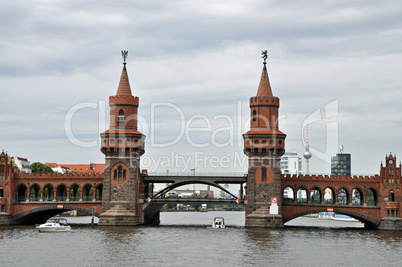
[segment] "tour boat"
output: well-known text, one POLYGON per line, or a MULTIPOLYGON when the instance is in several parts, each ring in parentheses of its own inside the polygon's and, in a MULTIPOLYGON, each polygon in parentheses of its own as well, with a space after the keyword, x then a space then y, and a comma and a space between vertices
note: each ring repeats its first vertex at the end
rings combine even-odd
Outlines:
POLYGON ((213 222, 212 224, 212 228, 225 228, 224 218, 222 217, 215 217, 213 222))
POLYGON ((66 219, 65 218, 53 217, 46 221, 46 223, 39 225, 35 228, 39 230, 39 232, 62 232, 69 231, 72 229, 71 228, 68 224, 66 219))

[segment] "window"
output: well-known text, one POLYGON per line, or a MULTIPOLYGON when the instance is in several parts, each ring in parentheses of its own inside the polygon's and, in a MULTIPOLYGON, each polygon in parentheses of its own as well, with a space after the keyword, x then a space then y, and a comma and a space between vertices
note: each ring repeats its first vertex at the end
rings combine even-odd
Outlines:
POLYGON ((258 119, 257 118, 256 110, 253 111, 252 119, 254 122, 258 119))
POLYGON ((262 171, 262 181, 267 181, 267 167, 266 166, 262 166, 261 173, 262 171))
POLYGON ((118 115, 118 122, 123 122, 125 117, 124 110, 122 109, 120 109, 118 115))
POLYGON ((114 170, 114 180, 125 180, 126 178, 126 171, 120 164, 117 169, 114 170))

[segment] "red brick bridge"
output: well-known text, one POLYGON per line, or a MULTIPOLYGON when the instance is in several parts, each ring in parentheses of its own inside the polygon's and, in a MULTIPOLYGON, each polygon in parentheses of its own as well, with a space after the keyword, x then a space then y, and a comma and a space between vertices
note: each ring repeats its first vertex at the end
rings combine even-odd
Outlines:
POLYGON ((35 174, 20 173, 17 168, 13 167, 7 155, 3 152, 0 156, 0 224, 26 224, 41 223, 50 217, 63 212, 71 210, 76 210, 91 215, 91 208, 95 208, 95 214, 97 217, 101 213, 102 201, 103 181, 104 177, 103 173, 81 174, 60 174, 56 173, 46 174, 35 174))

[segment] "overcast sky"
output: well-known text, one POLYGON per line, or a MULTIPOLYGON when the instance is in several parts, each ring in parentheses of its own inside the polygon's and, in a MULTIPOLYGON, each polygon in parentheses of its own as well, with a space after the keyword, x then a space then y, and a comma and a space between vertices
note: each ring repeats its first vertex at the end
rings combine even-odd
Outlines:
POLYGON ((308 135, 313 157, 310 162, 310 173, 330 173, 330 157, 336 154, 340 145, 344 145, 344 153, 352 153, 352 174, 376 174, 387 152, 402 156, 402 1, 270 1, 262 0, 240 1, 61 1, 0 1, 0 148, 11 154, 42 162, 75 163, 104 162, 104 157, 98 148, 99 134, 108 127, 108 97, 116 93, 122 69, 121 50, 128 50, 127 68, 133 94, 140 98, 141 131, 147 135, 146 153, 142 157, 143 168, 186 172, 193 168, 200 172, 246 172, 241 134, 248 130, 249 98, 256 94, 262 70, 261 50, 268 50, 268 70, 273 94, 280 98, 280 130, 287 134, 285 149, 303 155, 306 138, 306 119, 309 115, 308 135), (65 134, 71 130, 70 138, 65 134))

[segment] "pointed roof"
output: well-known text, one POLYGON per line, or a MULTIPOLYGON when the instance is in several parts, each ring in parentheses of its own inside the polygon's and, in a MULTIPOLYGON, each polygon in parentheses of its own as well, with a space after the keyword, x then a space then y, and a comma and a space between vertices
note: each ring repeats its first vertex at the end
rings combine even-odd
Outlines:
POLYGON ((124 66, 122 72, 116 96, 132 96, 132 94, 129 81, 127 72, 126 67, 126 63, 123 63, 124 66))
POLYGON ((264 96, 273 97, 268 75, 266 65, 265 65, 266 63, 264 61, 264 65, 263 69, 259 86, 256 97, 257 96, 264 96))

